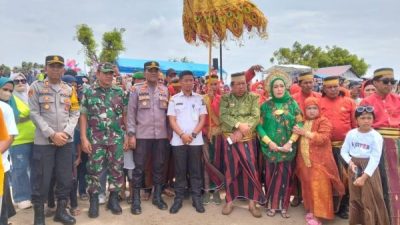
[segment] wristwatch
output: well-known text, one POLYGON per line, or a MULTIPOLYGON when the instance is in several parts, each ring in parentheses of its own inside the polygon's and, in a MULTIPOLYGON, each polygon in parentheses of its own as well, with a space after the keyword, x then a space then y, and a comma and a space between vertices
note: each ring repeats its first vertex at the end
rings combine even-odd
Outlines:
POLYGON ((192 132, 191 136, 194 138, 198 137, 197 136, 197 134, 193 132, 192 132))
POLYGON ((127 136, 128 134, 128 138, 129 137, 135 136, 135 132, 128 132, 127 136))

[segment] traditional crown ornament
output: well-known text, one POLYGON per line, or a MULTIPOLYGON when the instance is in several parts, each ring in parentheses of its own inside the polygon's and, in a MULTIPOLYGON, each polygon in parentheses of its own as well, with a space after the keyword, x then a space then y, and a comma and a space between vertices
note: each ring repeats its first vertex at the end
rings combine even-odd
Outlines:
POLYGON ((265 79, 264 84, 265 90, 269 92, 271 91, 269 86, 272 80, 276 79, 277 78, 281 78, 284 82, 287 90, 288 89, 289 89, 292 83, 292 81, 288 73, 282 70, 278 69, 274 69, 270 71, 269 70, 267 78, 265 79))

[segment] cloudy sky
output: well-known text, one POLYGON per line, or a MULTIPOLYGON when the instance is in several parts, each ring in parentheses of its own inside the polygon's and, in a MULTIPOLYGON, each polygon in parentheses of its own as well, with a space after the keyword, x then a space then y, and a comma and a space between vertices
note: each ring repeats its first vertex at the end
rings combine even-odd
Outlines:
MULTIPOLYGON (((136 0, 67 0, 63 1, 37 0, 0 0, 0 63, 11 66, 18 65, 23 61, 44 62, 44 57, 49 54, 57 54, 76 59, 83 69, 84 56, 81 46, 74 38, 76 24, 85 23, 92 27, 99 45, 103 33, 114 28, 125 28, 124 38, 126 50, 120 57, 167 60, 173 58, 187 57, 191 60, 200 63, 208 63, 208 51, 206 47, 189 45, 184 41, 181 20, 183 4, 181 0, 154 0, 150 1, 136 0)), ((368 73, 379 67, 393 67, 399 76, 400 72, 400 0, 338 0, 332 1, 310 0, 303 1, 293 0, 252 0, 262 10, 269 20, 268 28, 269 40, 250 39, 246 38, 242 47, 233 42, 226 44, 223 57, 224 67, 228 72, 241 71, 256 63, 267 67, 271 66, 269 59, 274 51, 282 47, 289 47, 296 41, 305 44, 309 43, 318 46, 335 45, 347 49, 365 59, 370 66, 368 73)), ((218 49, 213 51, 217 57, 218 49)))

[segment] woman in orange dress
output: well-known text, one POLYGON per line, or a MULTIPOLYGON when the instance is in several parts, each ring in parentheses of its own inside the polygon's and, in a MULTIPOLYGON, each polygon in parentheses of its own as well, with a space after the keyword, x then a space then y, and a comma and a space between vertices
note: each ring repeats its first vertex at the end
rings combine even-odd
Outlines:
POLYGON ((318 103, 318 98, 310 97, 305 100, 305 122, 302 128, 295 126, 293 132, 301 136, 299 146, 299 151, 296 160, 296 173, 301 182, 302 194, 305 209, 307 213, 305 218, 308 225, 317 225, 321 224, 320 219, 326 219, 330 220, 334 219, 334 205, 332 196, 335 195, 343 196, 345 189, 339 178, 338 170, 333 157, 330 137, 332 126, 328 119, 320 115, 318 103))

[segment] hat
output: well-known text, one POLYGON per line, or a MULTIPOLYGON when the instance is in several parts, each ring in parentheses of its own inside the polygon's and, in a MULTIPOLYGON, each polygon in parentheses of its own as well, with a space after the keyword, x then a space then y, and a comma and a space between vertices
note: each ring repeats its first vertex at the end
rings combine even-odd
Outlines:
POLYGON ((385 76, 389 76, 393 77, 394 75, 394 70, 391 68, 381 68, 374 71, 374 78, 377 77, 385 76))
POLYGON ((176 76, 177 73, 174 69, 170 68, 166 71, 166 75, 169 76, 171 74, 175 74, 176 76))
POLYGON ((135 73, 134 73, 132 77, 135 79, 145 79, 144 74, 143 72, 137 72, 135 73))
POLYGON ((301 73, 298 78, 299 82, 305 80, 313 80, 314 76, 312 72, 303 72, 305 73, 301 73))
POLYGON ((337 76, 330 76, 323 79, 323 85, 339 85, 339 77, 337 76))
POLYGON ((51 56, 46 56, 45 62, 46 60, 46 65, 54 64, 57 63, 63 65, 64 65, 64 58, 60 56, 56 55, 49 55, 51 56))
POLYGON ((155 68, 159 69, 159 63, 155 61, 149 61, 145 63, 144 66, 144 70, 148 69, 155 68))
POLYGON ((107 63, 102 63, 98 65, 98 71, 105 73, 112 72, 114 72, 114 65, 112 63, 106 62, 107 63))
POLYGON ((61 77, 62 81, 63 81, 69 84, 72 84, 72 82, 77 82, 76 78, 74 76, 70 75, 64 75, 61 77))

